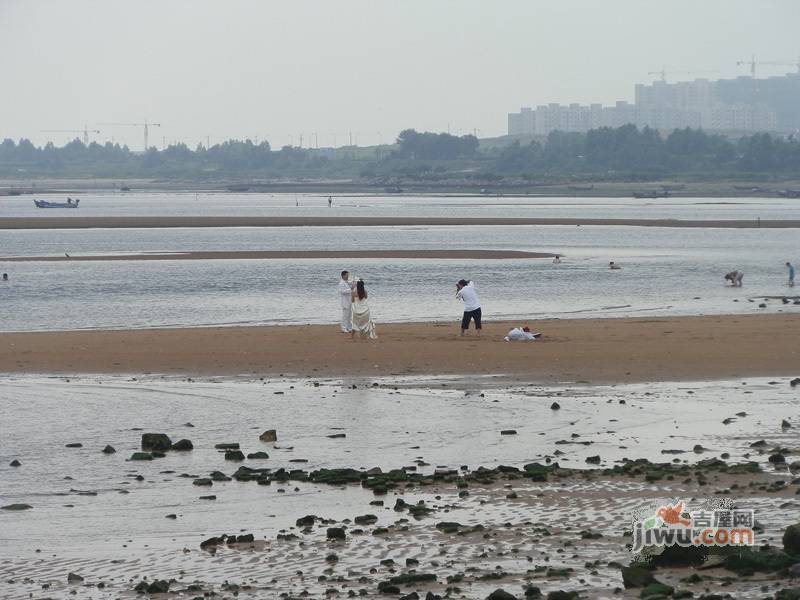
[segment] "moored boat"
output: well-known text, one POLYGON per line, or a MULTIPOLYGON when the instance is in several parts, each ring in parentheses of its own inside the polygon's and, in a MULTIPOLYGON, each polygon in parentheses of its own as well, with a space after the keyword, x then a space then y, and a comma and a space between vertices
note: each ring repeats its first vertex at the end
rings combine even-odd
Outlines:
POLYGON ((34 200, 34 203, 37 208, 78 208, 80 200, 78 199, 73 200, 69 197, 65 203, 61 202, 53 202, 42 200, 34 200))

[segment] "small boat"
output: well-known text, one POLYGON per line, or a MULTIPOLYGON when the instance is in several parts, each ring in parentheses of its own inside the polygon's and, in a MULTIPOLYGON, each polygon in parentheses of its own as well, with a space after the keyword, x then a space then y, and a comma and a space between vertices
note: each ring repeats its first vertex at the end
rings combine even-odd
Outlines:
POLYGON ((37 208, 78 208, 80 200, 78 199, 73 200, 68 197, 67 202, 63 203, 57 202, 51 202, 43 200, 34 200, 34 203, 37 208))

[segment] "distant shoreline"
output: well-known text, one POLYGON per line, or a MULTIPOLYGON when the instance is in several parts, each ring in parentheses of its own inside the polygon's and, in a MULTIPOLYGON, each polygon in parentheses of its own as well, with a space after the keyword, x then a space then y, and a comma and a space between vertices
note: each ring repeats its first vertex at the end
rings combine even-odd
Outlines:
POLYGON ((155 253, 58 256, 32 256, 0 257, 0 262, 123 261, 201 260, 287 259, 336 259, 343 258, 360 259, 383 258, 424 259, 468 259, 472 260, 505 259, 553 258, 556 254, 519 251, 495 250, 371 250, 355 251, 341 250, 323 251, 309 250, 307 251, 197 251, 166 253, 155 253))
POLYGON ((55 217, 12 217, 0 218, 0 230, 48 229, 127 228, 290 227, 381 227, 404 226, 570 226, 624 226, 680 228, 800 228, 800 220, 700 220, 607 218, 597 219, 575 218, 471 218, 449 217, 219 217, 179 216, 141 217, 83 217, 79 216, 55 217))
POLYGON ((727 198, 778 197, 778 191, 788 189, 800 189, 800 179, 772 180, 663 180, 638 182, 622 181, 592 181, 465 183, 449 182, 400 181, 388 184, 357 180, 253 181, 220 180, 212 181, 177 181, 144 179, 44 178, 40 179, 0 179, 0 203, 7 197, 53 194, 76 194, 98 192, 117 194, 170 192, 185 193, 246 194, 250 193, 313 194, 323 196, 361 195, 401 197, 406 196, 474 196, 490 198, 497 197, 632 198, 634 193, 669 190, 671 198, 727 198))

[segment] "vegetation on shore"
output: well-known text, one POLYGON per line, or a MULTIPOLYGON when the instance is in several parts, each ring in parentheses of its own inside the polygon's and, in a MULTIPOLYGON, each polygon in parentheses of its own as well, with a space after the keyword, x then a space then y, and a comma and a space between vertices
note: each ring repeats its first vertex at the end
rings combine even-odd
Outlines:
POLYGON ((665 178, 715 181, 721 179, 780 180, 800 172, 800 140, 792 136, 777 137, 764 133, 734 139, 687 128, 664 135, 657 130, 626 125, 618 128, 600 128, 584 133, 553 132, 544 140, 521 144, 517 141, 482 148, 477 137, 417 132, 411 128, 400 133, 394 145, 313 149, 286 146, 274 151, 267 141, 256 144, 249 140, 232 140, 206 148, 200 145, 193 150, 180 143, 158 151, 154 146, 143 152, 132 152, 128 147, 110 143, 85 145, 77 139, 60 148, 50 143, 38 148, 28 140, 0 142, 0 177, 31 178, 63 177, 76 178, 152 178, 188 181, 241 180, 346 179, 395 185, 405 182, 432 182, 475 185, 564 181, 653 181, 665 178))

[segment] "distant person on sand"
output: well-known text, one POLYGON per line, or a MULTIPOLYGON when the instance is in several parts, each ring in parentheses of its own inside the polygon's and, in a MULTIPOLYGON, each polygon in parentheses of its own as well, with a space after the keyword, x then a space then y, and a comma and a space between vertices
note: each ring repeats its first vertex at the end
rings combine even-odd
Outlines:
POLYGON ((3 273, 2 277, 2 281, 6 282, 9 281, 9 277, 7 273, 3 273))
POLYGON ((341 313, 341 331, 344 333, 350 333, 352 330, 352 296, 353 286, 349 281, 349 274, 346 270, 341 272, 341 278, 338 286, 338 290, 340 298, 341 313))
POLYGON ((556 254, 553 260, 553 264, 560 264, 561 262, 561 260, 560 255, 556 254))
POLYGON ((328 204, 329 208, 332 207, 332 198, 330 195, 328 199, 328 204))
POLYGON ((794 287, 795 281, 795 267, 788 260, 785 264, 788 270, 788 284, 790 287, 794 287))
POLYGON ((609 269, 614 270, 620 270, 621 268, 621 266, 617 265, 614 261, 610 261, 609 264, 609 269))
POLYGON ((742 287, 743 277, 744 273, 738 270, 734 270, 726 274, 723 278, 730 283, 732 287, 742 287))
POLYGON ((461 278, 457 283, 457 288, 456 297, 464 302, 464 310, 461 325, 461 330, 460 335, 463 336, 468 328, 471 320, 474 320, 476 333, 480 337, 482 326, 481 318, 482 316, 480 302, 473 282, 461 278))
POLYGON ((371 318, 370 310, 368 302, 368 295, 363 280, 357 278, 355 289, 351 292, 352 304, 352 320, 351 339, 354 339, 357 331, 362 338, 373 339, 377 339, 374 322, 371 318))

